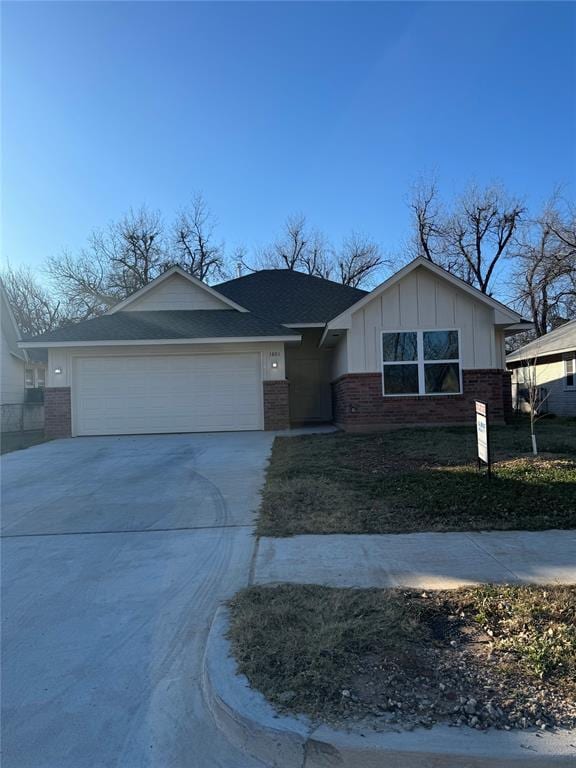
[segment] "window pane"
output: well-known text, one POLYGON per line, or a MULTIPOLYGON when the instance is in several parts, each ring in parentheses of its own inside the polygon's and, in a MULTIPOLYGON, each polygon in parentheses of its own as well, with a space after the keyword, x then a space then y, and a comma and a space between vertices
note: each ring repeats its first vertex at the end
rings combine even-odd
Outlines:
POLYGON ((457 393, 460 391, 459 370, 459 365, 456 363, 448 363, 446 364, 428 364, 424 366, 425 374, 425 393, 457 393))
POLYGON ((416 332, 407 332, 405 333, 384 333, 382 337, 383 359, 384 362, 404 361, 417 361, 417 336, 416 332))
POLYGON ((418 366, 414 364, 408 364, 406 365, 396 365, 384 366, 384 393, 389 395, 392 394, 418 394, 419 389, 418 384, 418 366))
POLYGON ((458 331, 433 331, 423 333, 424 353, 424 360, 458 359, 459 355, 458 344, 458 331))
POLYGON ((25 387, 32 388, 34 387, 34 373, 33 369, 25 369, 25 387))
POLYGON ((45 370, 43 369, 38 369, 37 372, 37 386, 40 387, 44 387, 45 385, 45 370))

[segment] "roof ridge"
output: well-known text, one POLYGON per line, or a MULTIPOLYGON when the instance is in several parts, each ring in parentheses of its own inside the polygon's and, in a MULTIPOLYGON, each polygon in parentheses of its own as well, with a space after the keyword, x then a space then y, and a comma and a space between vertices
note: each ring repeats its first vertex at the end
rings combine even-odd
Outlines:
POLYGON ((265 273, 275 273, 294 274, 306 278, 310 278, 334 285, 340 288, 352 290, 365 294, 369 291, 355 286, 351 286, 332 279, 294 269, 291 269, 287 268, 269 268, 254 270, 247 274, 238 276, 212 286, 216 290, 223 286, 265 273))

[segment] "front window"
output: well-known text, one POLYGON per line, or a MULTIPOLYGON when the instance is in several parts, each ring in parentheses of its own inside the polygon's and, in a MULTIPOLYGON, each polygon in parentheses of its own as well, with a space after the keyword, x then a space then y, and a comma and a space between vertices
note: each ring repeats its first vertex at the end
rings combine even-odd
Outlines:
POLYGON ((382 332, 383 395, 412 395, 457 394, 461 392, 460 373, 459 334, 457 330, 431 331, 382 332))
POLYGON ((36 386, 39 388, 44 388, 45 386, 45 369, 43 368, 38 368, 36 372, 36 386))
POLYGON ((564 359, 565 375, 565 384, 566 388, 576 388, 576 352, 570 356, 566 356, 564 359))
POLYGON ((34 369, 32 368, 26 368, 25 371, 25 387, 28 388, 34 388, 34 369))

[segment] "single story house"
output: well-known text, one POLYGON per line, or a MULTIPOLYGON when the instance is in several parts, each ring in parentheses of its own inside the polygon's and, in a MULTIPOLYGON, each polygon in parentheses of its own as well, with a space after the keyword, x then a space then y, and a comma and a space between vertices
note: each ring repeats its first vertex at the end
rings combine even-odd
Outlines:
POLYGON ((512 373, 514 404, 520 411, 529 409, 526 390, 530 381, 534 382, 539 391, 537 396, 543 411, 562 416, 576 416, 576 318, 512 352, 506 358, 507 364, 512 373))
POLYGON ((419 257, 370 292, 290 270, 262 270, 210 287, 175 266, 102 316, 55 330, 21 343, 21 347, 47 348, 49 357, 46 393, 46 427, 49 435, 98 435, 231 430, 276 430, 299 424, 331 422, 349 430, 368 430, 403 424, 464 423, 474 421, 474 399, 487 400, 493 420, 502 422, 511 406, 510 377, 505 368, 504 336, 527 326, 517 313, 426 260, 419 257))

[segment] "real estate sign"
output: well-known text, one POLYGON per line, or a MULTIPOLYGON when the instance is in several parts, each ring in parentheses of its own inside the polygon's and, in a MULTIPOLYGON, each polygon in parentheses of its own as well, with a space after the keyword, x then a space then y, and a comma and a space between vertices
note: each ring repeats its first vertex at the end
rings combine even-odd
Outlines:
POLYGON ((489 444, 488 421, 488 408, 486 403, 479 401, 475 401, 477 440, 477 444, 478 460, 484 462, 488 467, 490 473, 490 455, 489 444))

